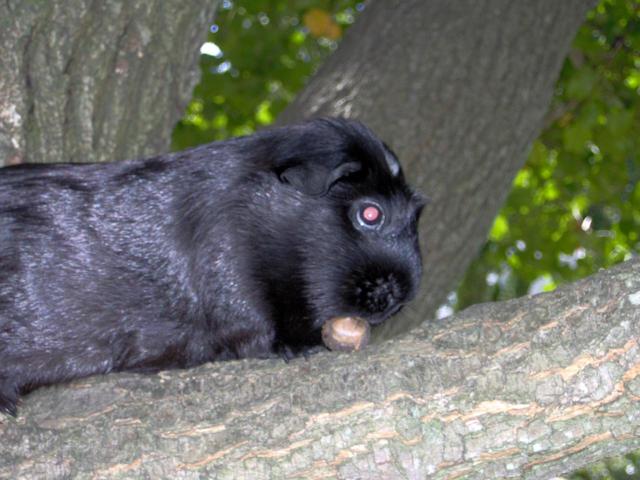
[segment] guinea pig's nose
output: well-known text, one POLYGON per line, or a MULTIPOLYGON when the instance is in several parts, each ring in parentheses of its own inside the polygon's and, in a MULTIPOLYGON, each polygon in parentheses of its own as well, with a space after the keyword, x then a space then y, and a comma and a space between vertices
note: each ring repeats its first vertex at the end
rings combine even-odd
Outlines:
POLYGON ((385 319, 397 312, 401 307, 406 295, 405 289, 402 288, 402 282, 399 281, 393 273, 370 280, 363 281, 360 287, 360 302, 362 307, 369 313, 378 318, 385 319))

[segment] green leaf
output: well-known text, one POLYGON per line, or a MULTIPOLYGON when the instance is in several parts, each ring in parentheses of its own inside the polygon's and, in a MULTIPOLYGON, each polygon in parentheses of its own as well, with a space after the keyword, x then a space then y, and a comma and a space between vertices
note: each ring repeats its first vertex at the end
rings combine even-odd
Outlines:
POLYGON ((589 66, 584 66, 576 71, 574 75, 570 79, 567 84, 567 94, 571 99, 580 100, 587 98, 592 91, 596 84, 598 77, 594 71, 589 66))
POLYGON ((591 131, 588 126, 581 122, 577 122, 565 128, 562 134, 563 136, 563 145, 566 150, 571 153, 581 153, 587 148, 587 143, 592 137, 591 131))
POLYGON ((271 101, 263 101, 258 107, 256 111, 255 117, 258 123, 264 125, 268 125, 272 123, 274 119, 272 114, 270 110, 271 105, 271 101))
POLYGON ((498 215, 495 220, 490 233, 489 237, 492 241, 497 242, 504 238, 509 232, 509 227, 508 223, 506 219, 503 215, 498 215))

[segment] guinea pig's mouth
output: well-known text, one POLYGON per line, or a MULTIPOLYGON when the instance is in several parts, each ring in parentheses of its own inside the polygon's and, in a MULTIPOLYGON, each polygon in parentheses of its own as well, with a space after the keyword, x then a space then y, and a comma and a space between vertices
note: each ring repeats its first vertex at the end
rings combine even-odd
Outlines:
POLYGON ((365 317, 366 321, 372 326, 378 325, 382 323, 389 318, 401 311, 404 306, 402 303, 398 303, 387 310, 383 312, 377 314, 371 315, 365 317))

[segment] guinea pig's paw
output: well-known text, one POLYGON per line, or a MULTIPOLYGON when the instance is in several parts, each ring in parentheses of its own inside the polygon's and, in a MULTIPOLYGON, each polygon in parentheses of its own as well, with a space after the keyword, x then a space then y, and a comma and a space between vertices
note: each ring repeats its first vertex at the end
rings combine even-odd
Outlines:
POLYGON ((327 351, 327 347, 326 346, 321 344, 321 345, 310 346, 303 349, 301 353, 303 357, 307 360, 312 356, 318 353, 327 351))
POLYGON ((282 342, 277 342, 274 348, 276 355, 283 359, 287 363, 296 357, 303 356, 307 360, 313 355, 322 351, 326 351, 327 349, 323 344, 317 345, 302 346, 298 348, 294 348, 282 342))
POLYGON ((283 359, 285 363, 289 363, 289 361, 293 359, 297 356, 293 349, 288 345, 283 342, 277 342, 274 346, 274 350, 277 356, 283 359))
POLYGON ((0 412, 9 414, 16 417, 17 412, 18 392, 14 385, 10 384, 7 382, 0 382, 0 412))

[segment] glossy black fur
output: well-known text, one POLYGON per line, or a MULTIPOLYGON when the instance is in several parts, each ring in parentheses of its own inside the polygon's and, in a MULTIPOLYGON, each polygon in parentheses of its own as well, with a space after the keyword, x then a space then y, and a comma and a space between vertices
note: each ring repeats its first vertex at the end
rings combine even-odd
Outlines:
POLYGON ((19 395, 41 386, 98 373, 127 370, 150 372, 170 368, 184 368, 214 360, 301 354, 320 344, 320 328, 324 321, 336 315, 361 315, 375 325, 386 319, 414 296, 422 273, 416 226, 423 201, 406 185, 394 155, 361 123, 337 119, 321 119, 154 158, 107 164, 24 165, 0 169, 0 410, 14 414, 19 395), (369 199, 381 205, 386 219, 379 230, 364 230, 355 220, 358 205, 369 199))

